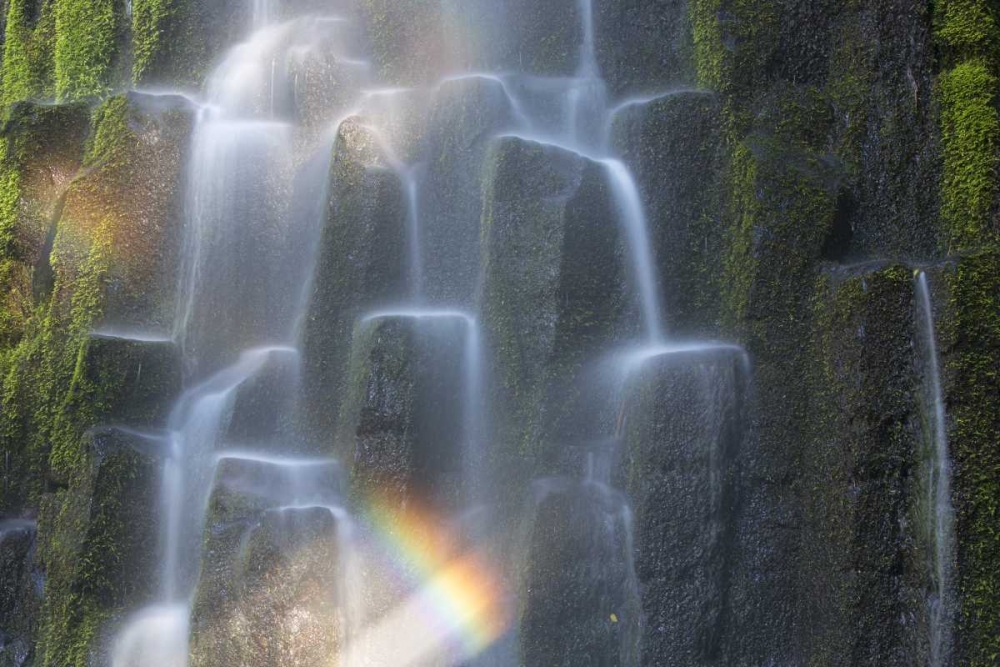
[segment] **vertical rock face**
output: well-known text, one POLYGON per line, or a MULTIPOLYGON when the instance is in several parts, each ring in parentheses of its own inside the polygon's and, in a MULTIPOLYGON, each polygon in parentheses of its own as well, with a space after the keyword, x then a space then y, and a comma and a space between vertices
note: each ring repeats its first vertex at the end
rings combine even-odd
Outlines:
POLYGON ((694 84, 693 48, 687 0, 653 0, 637 1, 595 0, 593 4, 595 17, 595 34, 598 63, 612 93, 616 96, 648 95, 694 84))
POLYGON ((527 537, 521 627, 521 663, 527 665, 550 665, 565 666, 587 664, 612 666, 632 664, 635 638, 639 620, 636 589, 629 559, 631 518, 622 499, 606 487, 566 480, 542 480, 535 491, 540 498, 536 501, 527 537))
POLYGON ((722 252, 724 233, 713 188, 720 178, 723 155, 720 99, 715 93, 689 90, 664 94, 651 100, 624 104, 611 119, 610 140, 634 174, 645 204, 659 274, 663 285, 664 308, 675 335, 704 332, 714 326, 717 310, 713 295, 720 287, 718 255, 722 252))
MULTIPOLYGON (((475 490, 495 514, 507 573, 520 592, 519 661, 526 665, 994 665, 1000 652, 1000 472, 998 192, 1000 11, 992 0, 360 0, 275 0, 268 8, 299 47, 284 61, 264 57, 254 110, 296 123, 301 131, 225 171, 249 183, 288 145, 300 151, 356 105, 361 114, 340 124, 330 161, 318 260, 301 329, 306 449, 339 455, 347 474, 325 459, 275 459, 292 434, 296 364, 268 366, 237 391, 221 457, 204 537, 205 565, 194 604, 192 658, 195 665, 324 664, 344 646, 344 494, 455 509, 468 501, 470 359, 474 329, 482 325, 490 424, 483 452, 490 484, 475 490), (645 206, 672 346, 645 347, 627 376, 613 351, 639 339, 632 270, 604 160, 547 143, 544 135, 606 152, 629 166, 645 206), (956 525, 942 557, 928 498, 928 360, 914 317, 913 268, 927 273, 939 346, 956 525), (595 62, 603 81, 573 79, 587 70, 585 18, 592 13, 595 62), (614 112, 599 134, 582 98, 604 96, 614 112), (952 567, 945 616, 934 616, 941 557, 952 567), (525 530, 514 558, 503 539, 511 525, 525 530), (933 625, 942 621, 952 639, 935 655, 933 625), (435 308, 402 309, 419 290, 435 308), (684 336, 733 342, 682 345, 684 336)), ((186 151, 196 108, 183 96, 122 91, 196 89, 225 48, 251 35, 251 6, 243 0, 7 0, 2 6, 0 191, 0 667, 104 665, 109 632, 152 595, 161 430, 181 383, 180 360, 171 342, 186 151)), ((226 354, 253 337, 234 323, 285 320, 300 285, 277 259, 284 243, 308 245, 299 234, 251 221, 298 215, 269 209, 261 188, 246 186, 228 204, 238 235, 219 244, 242 249, 238 271, 210 261, 204 282, 215 285, 245 271, 256 278, 205 302, 204 328, 226 354)), ((391 584, 372 608, 398 602, 391 584)))
POLYGON ((28 520, 0 520, 0 611, 0 664, 4 667, 20 667, 26 663, 32 651, 34 629, 41 600, 41 580, 35 566, 36 523, 28 520))
POLYGON ((598 437, 582 400, 587 380, 581 379, 582 365, 634 323, 620 237, 603 167, 569 151, 515 138, 502 138, 493 145, 488 167, 482 230, 483 291, 482 306, 485 334, 495 353, 496 426, 502 433, 503 449, 495 449, 497 459, 529 466, 547 453, 538 443, 544 437, 565 439, 598 437))
POLYGON ((923 558, 927 548, 918 531, 921 513, 927 512, 919 485, 921 427, 919 415, 918 366, 914 351, 916 305, 914 301, 912 271, 899 265, 824 277, 817 304, 815 347, 820 364, 817 375, 816 450, 804 463, 804 475, 826 480, 807 497, 800 559, 803 568, 814 574, 803 582, 801 595, 816 617, 825 619, 805 636, 804 650, 840 664, 912 664, 918 660, 920 641, 927 636, 925 598, 930 568, 923 558))
POLYGON ((701 350, 666 352, 638 361, 625 384, 622 413, 623 432, 619 478, 632 503, 635 518, 634 539, 635 566, 642 595, 643 623, 639 653, 664 665, 709 664, 723 656, 722 635, 731 593, 729 579, 738 497, 736 461, 745 430, 744 405, 747 383, 747 361, 741 350, 725 347, 709 347, 701 350))
POLYGON ((480 278, 479 247, 484 165, 492 135, 513 126, 512 104, 500 79, 485 77, 471 77, 444 82, 437 90, 428 123, 427 147, 419 179, 429 184, 421 192, 418 221, 423 271, 422 281, 426 297, 433 302, 468 305, 474 297, 480 278))
POLYGON ((304 328, 304 354, 310 361, 304 371, 304 380, 314 437, 329 443, 335 431, 345 385, 344 381, 355 322, 365 311, 399 301, 406 294, 405 279, 408 264, 406 199, 399 177, 393 172, 380 152, 377 140, 358 118, 342 124, 335 146, 326 223, 323 230, 310 304, 304 328))
POLYGON ((205 561, 193 611, 191 652, 193 665, 269 665, 290 662, 305 665, 325 665, 338 652, 344 638, 338 591, 342 590, 338 569, 343 563, 337 538, 338 520, 329 508, 321 506, 309 508, 273 507, 276 498, 264 498, 258 494, 264 486, 253 483, 265 478, 267 465, 229 460, 220 467, 206 531, 205 561))
POLYGON ((362 499, 383 497, 401 503, 418 501, 448 507, 461 497, 460 480, 464 453, 466 400, 465 392, 470 323, 464 318, 446 315, 410 316, 392 314, 361 321, 356 328, 350 370, 350 379, 341 419, 343 426, 338 445, 341 460, 351 462, 351 484, 362 499))

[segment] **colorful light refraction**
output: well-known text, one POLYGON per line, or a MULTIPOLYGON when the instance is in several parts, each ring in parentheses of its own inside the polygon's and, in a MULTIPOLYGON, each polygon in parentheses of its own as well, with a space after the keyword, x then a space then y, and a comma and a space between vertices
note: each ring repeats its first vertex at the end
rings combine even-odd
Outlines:
POLYGON ((509 626, 510 618, 506 596, 499 577, 484 557, 474 552, 460 552, 459 542, 432 513, 416 507, 412 502, 402 503, 380 496, 369 501, 366 516, 381 549, 400 573, 415 585, 414 592, 385 616, 366 629, 352 642, 344 665, 358 664, 350 654, 370 654, 391 655, 393 664, 401 667, 418 664, 432 656, 438 661, 458 663, 479 655, 501 637, 509 626))

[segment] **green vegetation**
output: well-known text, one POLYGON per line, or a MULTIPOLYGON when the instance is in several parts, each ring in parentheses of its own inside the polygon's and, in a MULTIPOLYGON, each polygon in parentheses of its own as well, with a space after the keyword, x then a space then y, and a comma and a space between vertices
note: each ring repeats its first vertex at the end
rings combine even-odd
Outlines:
POLYGON ((997 168, 1000 161, 1000 120, 996 105, 997 78, 982 60, 966 61, 941 75, 938 83, 940 99, 944 172, 942 182, 942 217, 948 233, 950 251, 960 251, 981 245, 985 241, 996 238, 997 231, 991 215, 997 192, 997 168))
POLYGON ((55 69, 56 97, 61 101, 99 97, 111 92, 112 67, 120 48, 118 40, 119 25, 114 0, 60 0, 56 5, 55 69))
POLYGON ((54 8, 57 0, 46 0, 41 3, 40 16, 36 17, 31 16, 31 9, 37 0, 10 0, 7 9, 7 17, 4 39, 2 73, 2 102, 5 107, 22 100, 49 99, 55 96, 54 52, 56 24, 54 8))

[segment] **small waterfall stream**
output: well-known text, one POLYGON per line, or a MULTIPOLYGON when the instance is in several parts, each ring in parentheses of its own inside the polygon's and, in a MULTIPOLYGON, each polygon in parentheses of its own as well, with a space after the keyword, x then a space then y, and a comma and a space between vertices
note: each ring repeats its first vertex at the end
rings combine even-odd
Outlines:
POLYGON ((924 395, 927 433, 924 440, 929 442, 929 451, 925 453, 923 480, 926 497, 926 516, 925 535, 931 546, 930 569, 931 590, 928 599, 930 666, 935 667, 947 666, 952 647, 952 576, 954 553, 954 511, 951 498, 951 466, 948 446, 947 427, 931 295, 926 272, 918 271, 916 275, 916 290, 920 341, 924 356, 924 395))

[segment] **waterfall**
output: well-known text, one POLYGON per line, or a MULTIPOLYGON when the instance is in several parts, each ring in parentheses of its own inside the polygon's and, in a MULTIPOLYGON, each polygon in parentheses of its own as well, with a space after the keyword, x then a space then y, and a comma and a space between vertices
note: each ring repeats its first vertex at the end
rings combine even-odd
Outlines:
MULTIPOLYGON (((425 88, 390 86, 368 78, 338 106, 338 120, 309 147, 298 111, 311 85, 293 66, 319 42, 315 31, 343 32, 345 21, 335 16, 278 22, 272 1, 253 0, 249 9, 254 29, 245 42, 232 48, 208 78, 193 137, 186 184, 186 219, 173 338, 181 348, 187 387, 170 413, 160 499, 160 592, 153 604, 137 613, 119 630, 112 654, 112 667, 186 667, 189 643, 205 630, 192 623, 201 589, 212 585, 215 531, 211 515, 216 492, 249 493, 270 503, 240 538, 240 553, 263 524, 316 510, 332 518, 338 550, 337 583, 329 593, 337 602, 341 665, 379 664, 385 653, 403 667, 434 657, 440 664, 506 667, 517 663, 517 633, 508 633, 509 613, 517 605, 484 557, 494 540, 505 551, 497 527, 510 520, 490 505, 499 487, 493 476, 490 359, 494 355, 477 302, 439 302, 423 244, 424 225, 436 222, 424 206, 432 172, 425 133, 426 111, 444 82, 483 81, 502 91, 487 103, 506 107, 487 138, 518 136, 569 151, 603 175, 628 268, 628 282, 641 319, 639 339, 620 342, 628 351, 639 345, 646 355, 620 364, 619 371, 655 357, 667 347, 653 246, 640 190, 627 166, 607 149, 606 132, 613 112, 599 66, 591 0, 579 0, 581 39, 575 76, 543 77, 528 73, 458 73, 425 88), (333 460, 299 458, 300 369, 317 359, 305 359, 299 345, 308 319, 325 225, 344 222, 327 220, 337 137, 346 118, 355 118, 380 158, 360 169, 396 176, 402 201, 407 285, 399 301, 367 303, 354 314, 354 349, 369 333, 377 344, 399 330, 412 358, 403 378, 374 376, 362 399, 376 399, 387 381, 390 400, 407 402, 414 422, 355 446, 354 458, 380 455, 369 451, 399 436, 445 453, 437 457, 414 451, 421 472, 439 485, 425 498, 405 499, 402 509, 386 510, 378 497, 348 498, 345 488, 331 483, 333 460), (464 615, 426 628, 426 607, 445 603, 464 615), (432 524, 445 548, 405 542, 432 524), (237 411, 242 396, 260 391, 251 414, 237 411), (470 644, 468 620, 492 624, 470 644), (476 594, 471 600, 450 589, 456 576, 476 594), (232 434, 260 436, 251 447, 232 434), (257 423, 279 425, 258 435, 257 423), (416 386, 432 396, 406 396, 416 386), (290 377, 291 390, 279 378, 290 377)), ((640 664, 641 588, 635 562, 636 531, 630 499, 614 485, 615 437, 588 453, 588 470, 555 480, 529 509, 533 526, 546 502, 569 503, 568 522, 585 521, 573 538, 587 541, 577 565, 595 572, 595 584, 612 606, 609 654, 626 667, 640 664)), ((377 348, 376 357, 359 361, 378 366, 400 350, 377 348)), ((366 60, 337 52, 337 61, 356 68, 366 60)), ((596 400, 586 409, 601 414, 608 406, 596 400)), ((481 286, 467 290, 481 298, 481 286)), ((352 255, 344 263, 364 261, 352 255)), ((375 411, 396 407, 376 404, 375 411)))
MULTIPOLYGON (((187 182, 186 219, 174 335, 182 350, 186 375, 193 383, 177 401, 169 416, 167 446, 160 493, 160 600, 131 619, 118 634, 111 658, 114 667, 185 667, 188 657, 189 617, 198 582, 209 498, 239 391, 267 369, 288 367, 293 378, 299 378, 300 355, 295 343, 307 301, 303 296, 314 261, 318 225, 323 221, 314 200, 324 196, 328 155, 307 163, 295 192, 291 124, 273 121, 278 56, 296 43, 295 25, 271 26, 271 5, 266 0, 253 1, 253 21, 258 29, 245 44, 236 46, 207 81, 207 102, 198 113, 187 182), (308 202, 292 203, 293 193, 309 198, 308 202), (324 184, 315 184, 317 167, 324 184)), ((280 422, 288 403, 276 395, 254 419, 280 422)), ((338 522, 338 539, 349 539, 350 530, 338 522)), ((286 482, 293 489, 303 482, 294 475, 286 482)), ((285 466, 282 455, 269 465, 285 466)), ((352 547, 340 544, 345 557, 352 547)))
POLYGON ((646 336, 650 344, 656 345, 663 341, 661 306, 652 250, 650 244, 648 226, 641 198, 633 178, 623 163, 617 160, 601 160, 607 171, 613 194, 618 207, 619 215, 625 230, 631 252, 631 258, 641 305, 646 336))
POLYGON ((952 641, 952 574, 954 554, 954 511, 951 499, 951 465, 948 448, 947 427, 931 297, 926 273, 918 270, 916 282, 917 289, 919 333, 924 357, 924 389, 928 431, 925 436, 930 442, 924 461, 924 482, 926 497, 926 521, 925 532, 931 544, 930 573, 931 589, 928 601, 930 664, 935 667, 948 664, 952 641))

